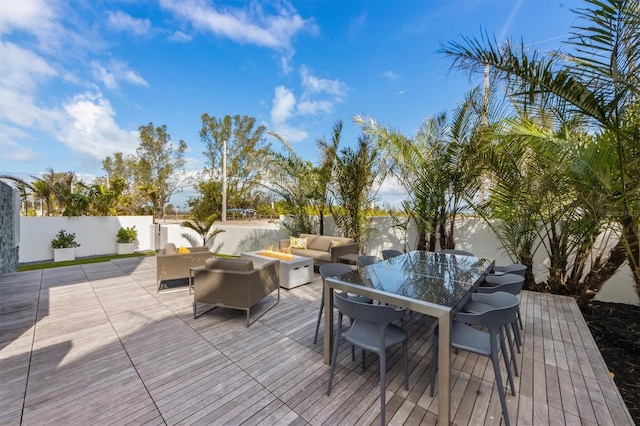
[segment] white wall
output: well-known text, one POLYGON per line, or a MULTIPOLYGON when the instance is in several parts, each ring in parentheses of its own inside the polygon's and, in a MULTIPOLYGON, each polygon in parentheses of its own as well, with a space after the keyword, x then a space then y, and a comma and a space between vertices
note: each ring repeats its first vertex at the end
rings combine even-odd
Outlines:
MULTIPOLYGON (((53 260, 53 252, 49 243, 61 229, 76 234, 76 239, 81 245, 76 251, 76 257, 111 254, 116 252, 116 235, 120 227, 135 226, 138 233, 136 251, 160 249, 168 242, 189 247, 202 245, 200 238, 195 232, 176 224, 154 224, 152 216, 90 217, 22 217, 20 219, 19 263, 53 260)), ((288 233, 275 224, 265 224, 260 227, 251 227, 246 224, 217 226, 226 231, 215 237, 211 251, 238 255, 243 252, 267 248, 271 245, 277 247, 278 240, 288 238, 288 233)), ((496 265, 513 263, 502 248, 500 243, 484 221, 477 219, 466 219, 456 224, 456 248, 472 252, 478 256, 496 259, 496 265)), ((389 248, 404 249, 405 241, 401 231, 393 226, 392 220, 388 217, 378 217, 373 220, 374 232, 370 235, 365 248, 366 254, 381 256, 381 250, 389 248)), ((631 276, 622 269, 616 276, 615 284, 606 285, 618 294, 618 298, 634 304, 640 304, 631 276)), ((542 249, 534 260, 536 281, 544 281, 548 274, 548 261, 542 249)), ((417 241, 416 230, 410 228, 406 240, 407 250, 415 250, 417 241)), ((329 216, 325 221, 325 235, 332 235, 336 232, 333 219, 329 216)), ((616 238, 600 238, 598 244, 605 251, 615 244, 616 238)))
MULTIPOLYGON (((82 245, 76 249, 76 257, 111 254, 116 252, 116 235, 120 227, 136 226, 138 237, 135 249, 140 251, 160 249, 168 242, 172 242, 178 246, 201 246, 202 242, 195 232, 178 224, 153 224, 152 216, 54 217, 22 217, 20 219, 20 240, 19 263, 49 260, 53 258, 53 250, 50 246, 50 242, 61 229, 76 234, 76 240, 82 245)), ((251 227, 246 224, 216 226, 226 231, 215 237, 211 251, 238 255, 242 252, 257 250, 273 246, 277 247, 278 240, 288 238, 288 233, 277 224, 265 223, 259 227, 251 227)), ((502 248, 500 243, 484 221, 477 219, 466 219, 456 224, 456 248, 469 251, 480 257, 494 258, 497 264, 508 264, 512 262, 502 248)), ((365 245, 366 254, 381 256, 381 251, 388 248, 404 249, 405 243, 401 230, 394 228, 390 217, 376 217, 373 221, 373 231, 365 245)), ((546 279, 548 260, 541 249, 534 261, 536 279, 540 281, 546 279)), ((416 230, 410 226, 406 239, 407 250, 415 250, 417 241, 416 230)), ((335 234, 335 226, 332 218, 328 216, 325 220, 325 235, 335 234)), ((610 247, 615 241, 608 240, 606 244, 610 247)))
MULTIPOLYGON (((215 228, 223 229, 225 232, 217 235, 214 239, 211 247, 212 251, 221 253, 238 255, 242 252, 252 251, 267 248, 271 245, 277 248, 278 244, 278 240, 287 238, 290 236, 276 224, 266 224, 261 227, 254 227, 227 225, 216 225, 215 228)), ((171 242, 179 246, 191 247, 192 246, 202 246, 202 240, 193 230, 181 227, 179 224, 166 224, 161 227, 167 230, 166 236, 166 240, 163 240, 159 248, 162 248, 167 242, 171 242)))
POLYGON ((20 238, 19 259, 20 263, 50 260, 53 259, 53 250, 50 246, 51 241, 59 231, 63 229, 67 232, 76 234, 76 241, 81 244, 76 250, 76 257, 111 254, 116 253, 116 234, 121 227, 129 227, 134 226, 138 232, 135 250, 148 250, 153 249, 153 236, 151 232, 152 216, 126 216, 40 217, 29 217, 21 216, 20 221, 20 238))

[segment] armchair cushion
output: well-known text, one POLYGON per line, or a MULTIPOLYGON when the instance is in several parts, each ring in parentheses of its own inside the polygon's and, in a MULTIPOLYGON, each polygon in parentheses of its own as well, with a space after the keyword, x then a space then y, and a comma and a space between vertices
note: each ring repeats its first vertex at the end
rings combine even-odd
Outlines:
POLYGON ((231 259, 217 258, 213 257, 206 260, 205 263, 205 267, 208 269, 218 269, 232 271, 251 271, 254 267, 253 261, 245 259, 231 259))

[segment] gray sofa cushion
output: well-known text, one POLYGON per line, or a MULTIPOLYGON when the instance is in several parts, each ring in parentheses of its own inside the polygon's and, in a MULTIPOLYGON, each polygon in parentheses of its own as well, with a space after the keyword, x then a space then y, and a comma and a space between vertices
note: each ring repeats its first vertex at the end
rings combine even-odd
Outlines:
POLYGON ((232 271, 250 271, 255 268, 252 260, 242 259, 231 259, 217 258, 213 257, 206 260, 205 263, 205 267, 208 269, 216 269, 232 271))
POLYGON ((311 258, 317 261, 325 262, 330 263, 331 261, 331 253, 324 251, 309 249, 291 249, 291 253, 295 255, 311 258))

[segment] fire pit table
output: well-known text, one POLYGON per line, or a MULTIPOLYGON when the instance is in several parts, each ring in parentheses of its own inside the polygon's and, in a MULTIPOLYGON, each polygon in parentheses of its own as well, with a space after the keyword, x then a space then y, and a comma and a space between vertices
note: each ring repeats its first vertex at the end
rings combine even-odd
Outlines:
POLYGON ((275 259, 279 260, 279 271, 280 287, 287 289, 295 288, 301 285, 309 283, 313 281, 314 265, 313 259, 306 257, 266 250, 260 250, 251 252, 241 253, 241 258, 246 259, 253 260, 255 264, 259 265, 271 261, 275 259))

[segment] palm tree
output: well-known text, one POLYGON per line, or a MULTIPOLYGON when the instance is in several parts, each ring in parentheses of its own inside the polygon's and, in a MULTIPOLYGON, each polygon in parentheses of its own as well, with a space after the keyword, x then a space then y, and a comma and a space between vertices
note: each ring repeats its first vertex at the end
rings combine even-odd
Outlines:
POLYGON ((268 133, 279 140, 284 147, 285 153, 271 152, 265 176, 265 187, 279 195, 283 200, 286 211, 292 220, 282 224, 292 236, 302 233, 314 233, 314 225, 309 214, 309 208, 311 204, 315 188, 315 167, 308 161, 303 160, 286 140, 274 132, 268 133))
POLYGON ((320 163, 315 169, 316 180, 315 197, 317 200, 317 212, 319 220, 319 234, 324 236, 324 217, 325 209, 331 205, 329 199, 330 193, 329 189, 333 176, 333 171, 339 146, 343 124, 341 120, 334 124, 331 141, 329 142, 324 138, 317 140, 317 145, 320 151, 320 163))
POLYGON ((394 130, 379 125, 374 121, 356 117, 356 122, 361 125, 365 133, 374 136, 383 153, 387 173, 396 177, 404 188, 409 197, 407 205, 418 232, 417 249, 422 250, 435 250, 438 243, 441 248, 454 248, 454 233, 456 217, 461 212, 469 208, 480 187, 482 168, 482 163, 477 160, 476 152, 481 141, 480 134, 482 111, 487 110, 482 105, 483 100, 478 89, 474 89, 467 96, 464 102, 454 110, 451 123, 444 112, 423 122, 414 138, 409 138, 394 130))
POLYGON ((334 171, 334 182, 332 188, 332 193, 336 203, 331 209, 337 228, 341 230, 344 236, 351 238, 356 242, 363 245, 368 234, 372 230, 367 212, 375 198, 375 194, 372 194, 372 189, 379 172, 378 160, 379 152, 369 135, 360 135, 356 149, 348 148, 343 148, 336 159, 334 171))
POLYGON ((612 214, 610 218, 620 224, 622 241, 639 290, 640 285, 640 179, 638 175, 640 158, 640 126, 637 119, 640 85, 640 8, 636 0, 586 0, 591 8, 577 10, 576 14, 584 24, 575 26, 571 39, 566 43, 572 50, 550 54, 537 52, 529 53, 523 44, 515 49, 510 42, 500 46, 486 35, 478 39, 465 37, 462 43, 448 42, 441 51, 453 58, 454 67, 474 71, 490 67, 495 75, 507 83, 509 95, 518 102, 522 111, 550 111, 560 118, 569 104, 575 114, 581 115, 591 126, 601 154, 591 166, 602 188, 606 189, 607 203, 612 214), (615 169, 607 170, 611 154, 615 157, 615 169))
POLYGON ((195 218, 189 221, 182 221, 181 226, 194 230, 202 239, 202 246, 208 246, 209 242, 213 240, 215 236, 226 231, 218 228, 214 229, 211 229, 214 223, 217 218, 217 214, 213 214, 203 219, 195 218))

